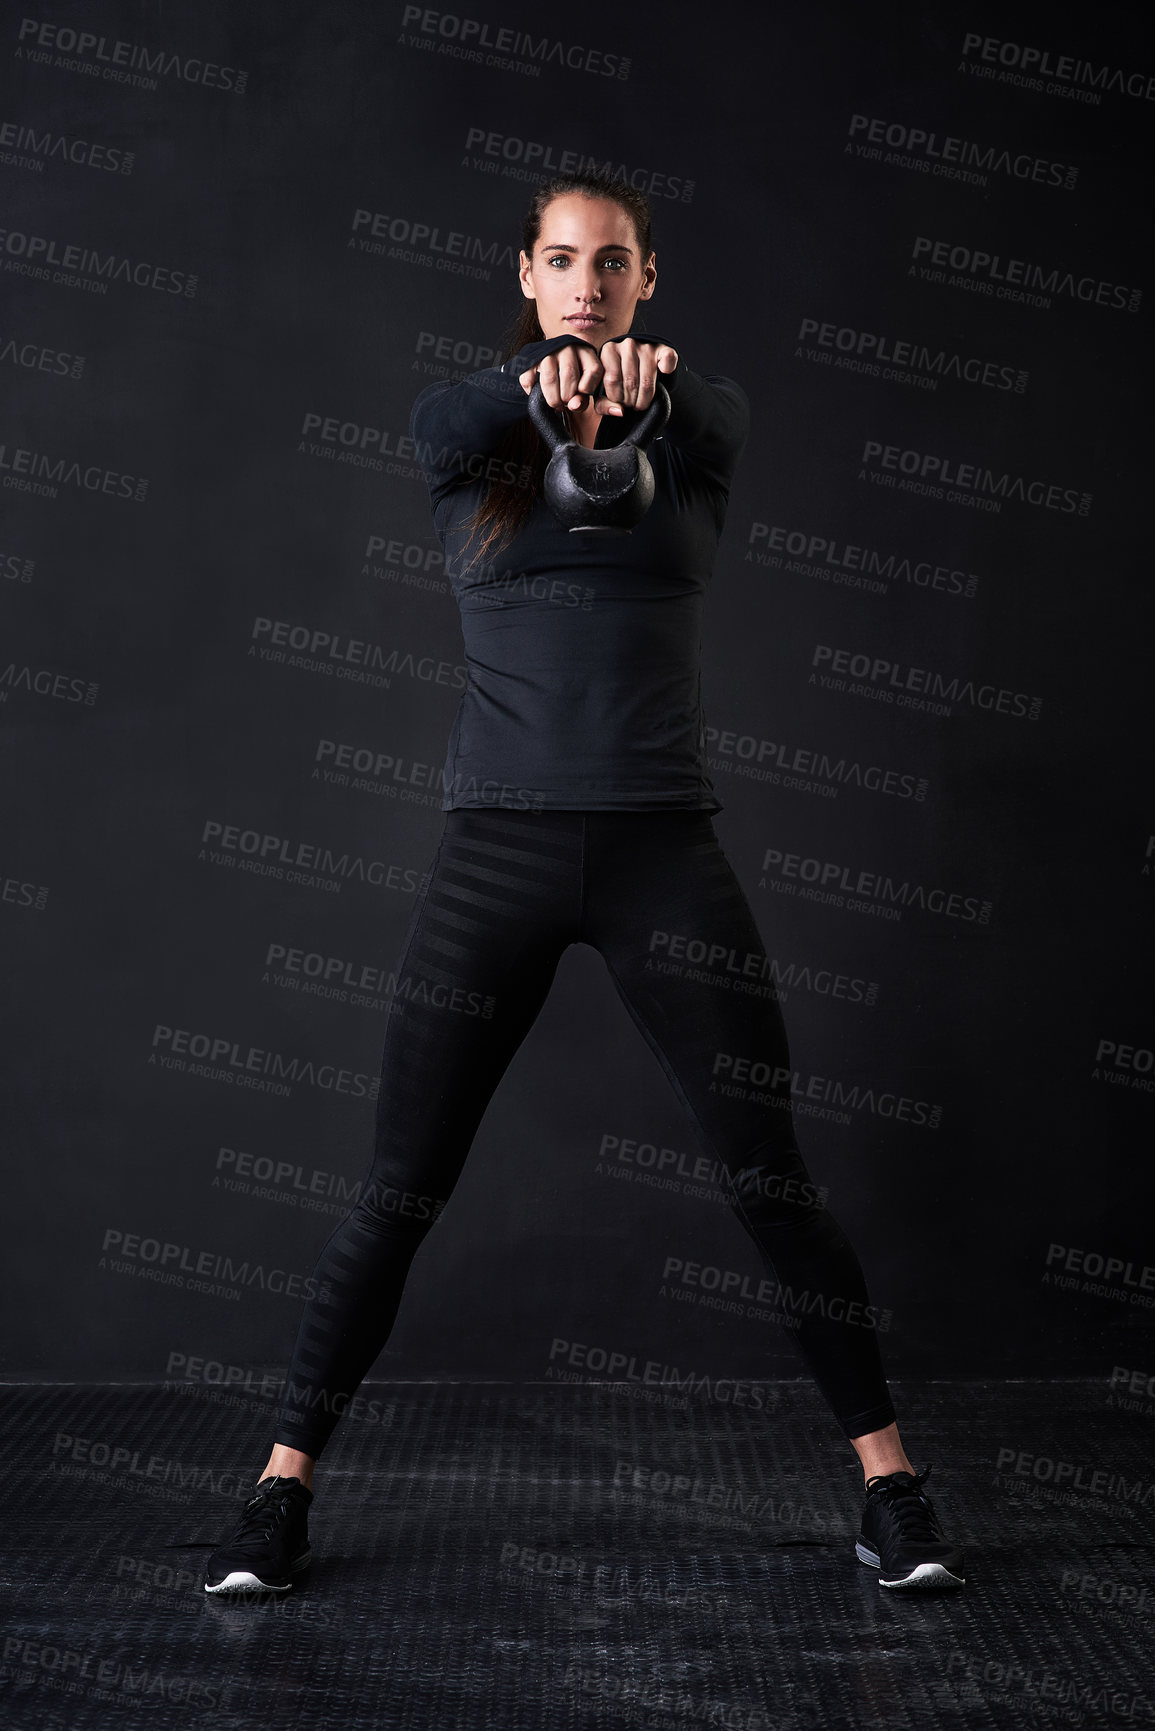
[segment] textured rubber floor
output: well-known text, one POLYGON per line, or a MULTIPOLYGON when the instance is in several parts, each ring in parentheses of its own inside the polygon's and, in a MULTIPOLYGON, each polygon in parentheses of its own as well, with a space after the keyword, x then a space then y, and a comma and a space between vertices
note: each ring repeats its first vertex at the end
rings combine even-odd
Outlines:
POLYGON ((737 1731, 1146 1724, 1153 1619, 1152 1421, 1106 1409, 1104 1383, 892 1385, 915 1466, 935 1465, 929 1487, 948 1534, 966 1547, 967 1588, 946 1596, 887 1593, 855 1556, 862 1474, 810 1384, 792 1381, 764 1389, 764 1405, 653 1402, 596 1386, 364 1385, 365 1416, 343 1420, 318 1473, 310 1522, 314 1566, 288 1596, 215 1600, 201 1591, 201 1570, 266 1460, 270 1403, 208 1389, 7 1387, 3 1401, 4 1521, 0 1719, 5 1731, 85 1731, 89 1728, 413 1727, 413 1731, 537 1731, 554 1728, 727 1726, 737 1731), (1078 1472, 1094 1489, 1060 1501, 1078 1472))

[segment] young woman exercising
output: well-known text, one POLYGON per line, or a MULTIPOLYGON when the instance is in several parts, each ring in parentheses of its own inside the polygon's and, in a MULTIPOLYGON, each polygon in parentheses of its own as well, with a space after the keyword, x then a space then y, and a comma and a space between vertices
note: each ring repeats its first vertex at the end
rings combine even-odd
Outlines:
POLYGON ((349 1401, 387 1342, 413 1257, 453 1189, 491 1096, 542 1007, 566 946, 585 942, 600 951, 627 1011, 661 1064, 697 1135, 728 1174, 734 1210, 768 1270, 784 1287, 825 1297, 799 1315, 791 1337, 864 1470, 866 1495, 857 1553, 888 1587, 962 1586, 962 1552, 948 1541, 901 1443, 874 1329, 843 1318, 869 1316, 867 1287, 855 1251, 813 1184, 796 1143, 788 1080, 751 1098, 713 1086, 721 1064, 751 1054, 784 1077, 791 1073, 785 1027, 775 998, 736 991, 730 978, 651 965, 669 933, 766 961, 761 934, 711 821, 721 807, 707 775, 699 667, 701 613, 736 467, 749 433, 749 399, 732 379, 692 371, 676 342, 633 328, 638 305, 653 298, 657 276, 647 200, 618 180, 583 174, 550 180, 534 194, 524 225, 519 280, 524 301, 505 363, 421 391, 410 418, 462 623, 468 674, 445 763, 444 830, 404 936, 384 1040, 372 1162, 359 1200, 322 1248, 289 1369, 270 1458, 230 1538, 209 1560, 205 1591, 284 1590, 309 1560, 307 1520, 314 1466, 349 1401), (618 443, 662 384, 670 394, 671 416, 649 452, 656 496, 632 534, 609 538, 567 532, 541 493, 545 448, 527 413, 535 378, 580 445, 601 450, 618 443))

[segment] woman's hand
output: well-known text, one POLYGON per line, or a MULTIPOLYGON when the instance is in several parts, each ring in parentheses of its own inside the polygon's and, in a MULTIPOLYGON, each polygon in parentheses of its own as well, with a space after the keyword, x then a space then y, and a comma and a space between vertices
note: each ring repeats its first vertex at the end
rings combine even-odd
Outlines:
POLYGON ((668 345, 643 342, 627 337, 603 342, 599 351, 603 371, 602 388, 605 395, 594 404, 600 414, 622 415, 624 408, 645 409, 652 403, 659 374, 673 372, 678 362, 678 352, 668 345))
POLYGON ((519 375, 519 382, 527 395, 531 394, 535 378, 540 380, 545 401, 555 410, 566 409, 578 413, 586 409, 593 393, 602 382, 603 366, 598 353, 593 347, 584 343, 573 343, 543 358, 540 362, 519 375))

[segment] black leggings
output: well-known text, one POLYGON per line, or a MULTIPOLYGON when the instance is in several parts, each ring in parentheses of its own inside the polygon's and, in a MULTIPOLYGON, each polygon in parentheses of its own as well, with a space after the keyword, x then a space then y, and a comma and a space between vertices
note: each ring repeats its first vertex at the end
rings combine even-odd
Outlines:
POLYGON ((488 1102, 541 1009, 566 946, 581 941, 599 950, 631 1017, 656 1055, 700 1139, 726 1173, 736 1216, 754 1239, 767 1272, 804 1301, 788 1331, 847 1437, 878 1430, 894 1421, 875 1331, 863 1324, 869 1300, 858 1257, 811 1181, 795 1142, 788 1080, 757 1088, 724 1082, 729 1062, 741 1057, 789 1075, 787 1040, 756 921, 706 812, 689 810, 549 811, 459 809, 448 813, 437 853, 418 893, 397 966, 384 1040, 373 1157, 360 1198, 321 1250, 286 1382, 274 1441, 317 1457, 389 1337, 413 1257, 455 1185, 488 1102), (712 979, 691 963, 666 960, 667 935, 719 945, 751 973, 721 970, 712 979))

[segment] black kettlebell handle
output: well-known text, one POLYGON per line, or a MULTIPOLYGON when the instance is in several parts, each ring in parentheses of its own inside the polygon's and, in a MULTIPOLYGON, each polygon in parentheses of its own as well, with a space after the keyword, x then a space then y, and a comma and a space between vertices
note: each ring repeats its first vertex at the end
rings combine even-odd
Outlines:
MULTIPOLYGON (((575 443, 566 428, 559 411, 555 410, 546 402, 539 378, 535 376, 533 387, 529 395, 528 407, 531 420, 553 454, 566 445, 575 443)), ((669 418, 671 407, 669 392, 659 380, 656 384, 652 402, 642 414, 641 420, 618 442, 621 446, 632 444, 644 451, 665 425, 669 418)))

